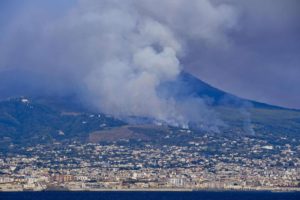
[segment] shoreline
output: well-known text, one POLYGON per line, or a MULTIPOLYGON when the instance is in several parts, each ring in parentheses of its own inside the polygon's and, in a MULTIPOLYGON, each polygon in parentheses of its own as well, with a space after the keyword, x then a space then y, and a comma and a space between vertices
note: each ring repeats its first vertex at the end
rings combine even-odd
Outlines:
POLYGON ((0 190, 0 193, 5 192, 21 192, 19 193, 26 192, 77 192, 266 192, 283 193, 296 192, 300 192, 300 188, 280 189, 275 188, 273 189, 262 188, 256 189, 208 189, 198 189, 170 188, 163 188, 143 189, 145 188, 135 189, 69 189, 65 188, 67 189, 62 189, 54 190, 56 189, 35 190, 0 190))

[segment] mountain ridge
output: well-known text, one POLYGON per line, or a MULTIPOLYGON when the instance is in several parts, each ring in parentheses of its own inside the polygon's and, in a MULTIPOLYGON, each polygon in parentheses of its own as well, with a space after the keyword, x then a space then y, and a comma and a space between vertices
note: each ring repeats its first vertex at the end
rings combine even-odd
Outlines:
POLYGON ((286 108, 281 106, 273 105, 243 98, 239 97, 236 95, 228 93, 213 86, 209 84, 186 72, 182 72, 176 79, 176 80, 165 83, 163 85, 159 90, 168 96, 174 96, 178 98, 178 99, 188 97, 186 96, 198 97, 206 99, 209 98, 207 102, 209 104, 215 105, 236 106, 252 106, 260 108, 278 109, 282 109, 297 110, 297 109, 286 108))
MULTIPOLYGON (((130 120, 126 121, 101 113, 93 112, 85 108, 76 102, 72 102, 75 98, 34 98, 18 97, 20 98, 10 98, 0 101, 0 139, 7 144, 14 141, 22 142, 30 140, 30 142, 46 142, 49 140, 61 140, 71 138, 77 138, 87 140, 94 133, 106 135, 94 137, 103 138, 118 137, 120 130, 126 130, 121 128, 130 124, 130 120)), ((249 100, 242 99, 213 87, 194 77, 188 74, 181 74, 178 79, 167 83, 158 89, 161 95, 172 97, 180 101, 188 97, 200 98, 205 99, 208 104, 226 125, 221 128, 220 132, 234 134, 243 133, 252 135, 256 133, 268 134, 291 135, 299 137, 297 133, 300 129, 300 111, 282 108, 249 100), (246 130, 251 130, 248 134, 246 130)), ((164 140, 163 135, 155 134, 161 125, 155 124, 155 122, 141 117, 141 121, 147 124, 153 123, 155 127, 147 126, 142 128, 137 125, 132 125, 127 135, 132 140, 135 136, 137 140, 148 138, 164 140)), ((167 133, 171 130, 180 136, 182 127, 170 127, 164 125, 162 134, 167 133)), ((194 130, 197 132, 203 132, 200 130, 194 130)))

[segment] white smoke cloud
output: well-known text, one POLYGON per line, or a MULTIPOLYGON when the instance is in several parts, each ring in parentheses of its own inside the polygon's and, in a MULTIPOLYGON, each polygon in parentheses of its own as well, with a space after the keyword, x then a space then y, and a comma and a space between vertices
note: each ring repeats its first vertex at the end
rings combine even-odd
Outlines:
MULTIPOLYGON (((33 90, 46 90, 53 94, 66 92, 75 93, 89 104, 103 112, 120 117, 133 116, 139 116, 148 117, 175 125, 185 125, 191 121, 200 123, 207 127, 219 123, 214 114, 201 99, 190 99, 184 102, 163 98, 157 94, 157 87, 164 82, 174 80, 183 69, 179 61, 185 52, 187 40, 200 40, 207 45, 225 45, 227 41, 225 32, 234 26, 236 19, 236 15, 232 7, 223 4, 215 5, 207 0, 162 0, 80 0, 72 5, 64 14, 58 17, 50 17, 46 14, 42 15, 39 9, 33 5, 32 9, 16 15, 16 19, 7 29, 7 34, 0 39, 1 43, 7 48, 0 47, 1 62, 0 69, 30 70, 38 78, 34 79, 37 86, 31 86, 33 90)), ((33 80, 29 75, 28 82, 33 80)))

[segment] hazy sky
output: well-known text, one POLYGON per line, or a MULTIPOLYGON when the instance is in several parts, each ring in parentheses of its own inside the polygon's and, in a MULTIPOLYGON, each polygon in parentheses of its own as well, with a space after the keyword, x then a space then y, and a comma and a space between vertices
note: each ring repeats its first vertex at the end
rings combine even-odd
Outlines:
POLYGON ((289 107, 300 108, 300 7, 300 1, 294 0, 251 0, 233 1, 227 1, 233 4, 239 14, 238 19, 238 23, 235 28, 228 33, 229 47, 224 49, 218 47, 212 48, 207 48, 196 42, 191 44, 193 47, 190 53, 186 59, 190 70, 199 77, 215 86, 243 97, 265 102, 289 107))
MULTIPOLYGON (((0 0, 0 77, 6 85, 0 86, 1 91, 8 91, 10 95, 24 90, 28 93, 41 92, 60 95, 69 92, 82 94, 94 104, 106 102, 101 109, 119 109, 124 113, 139 114, 152 116, 155 111, 140 109, 150 105, 158 109, 171 102, 161 102, 153 89, 164 80, 172 80, 181 70, 185 70, 214 86, 242 97, 288 107, 300 108, 300 1, 296 0, 151 0, 46 0, 0 0), (140 94, 133 94, 125 100, 126 106, 136 107, 132 110, 125 110, 123 102, 115 100, 135 89, 140 94), (111 90, 119 90, 120 96, 111 95, 111 90), (151 104, 145 105, 143 99, 146 95, 151 104), (145 88, 149 89, 147 94, 142 92, 145 88), (132 95, 137 99, 133 102, 132 95)), ((158 118, 162 119, 166 118, 165 113, 160 113, 158 118)))

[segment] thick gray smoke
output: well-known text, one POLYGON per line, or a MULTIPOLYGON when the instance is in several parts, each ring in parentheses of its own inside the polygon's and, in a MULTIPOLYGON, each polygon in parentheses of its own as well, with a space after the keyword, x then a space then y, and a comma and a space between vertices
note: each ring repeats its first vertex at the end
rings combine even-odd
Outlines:
POLYGON ((14 82, 19 82, 31 92, 59 95, 75 93, 84 101, 103 112, 120 117, 133 116, 142 116, 151 118, 174 125, 184 126, 190 122, 198 122, 206 127, 215 127, 219 123, 214 114, 201 99, 189 99, 181 103, 171 98, 166 99, 159 96, 156 89, 162 82, 174 80, 183 69, 180 60, 187 52, 187 41, 202 41, 203 45, 215 45, 226 46, 228 43, 225 32, 233 27, 236 22, 236 13, 230 5, 220 4, 215 5, 207 0, 79 0, 69 5, 63 12, 56 13, 51 9, 46 9, 29 1, 27 8, 14 14, 13 20, 4 28, 3 34, 0 38, 0 72, 24 73, 14 75, 14 82))

